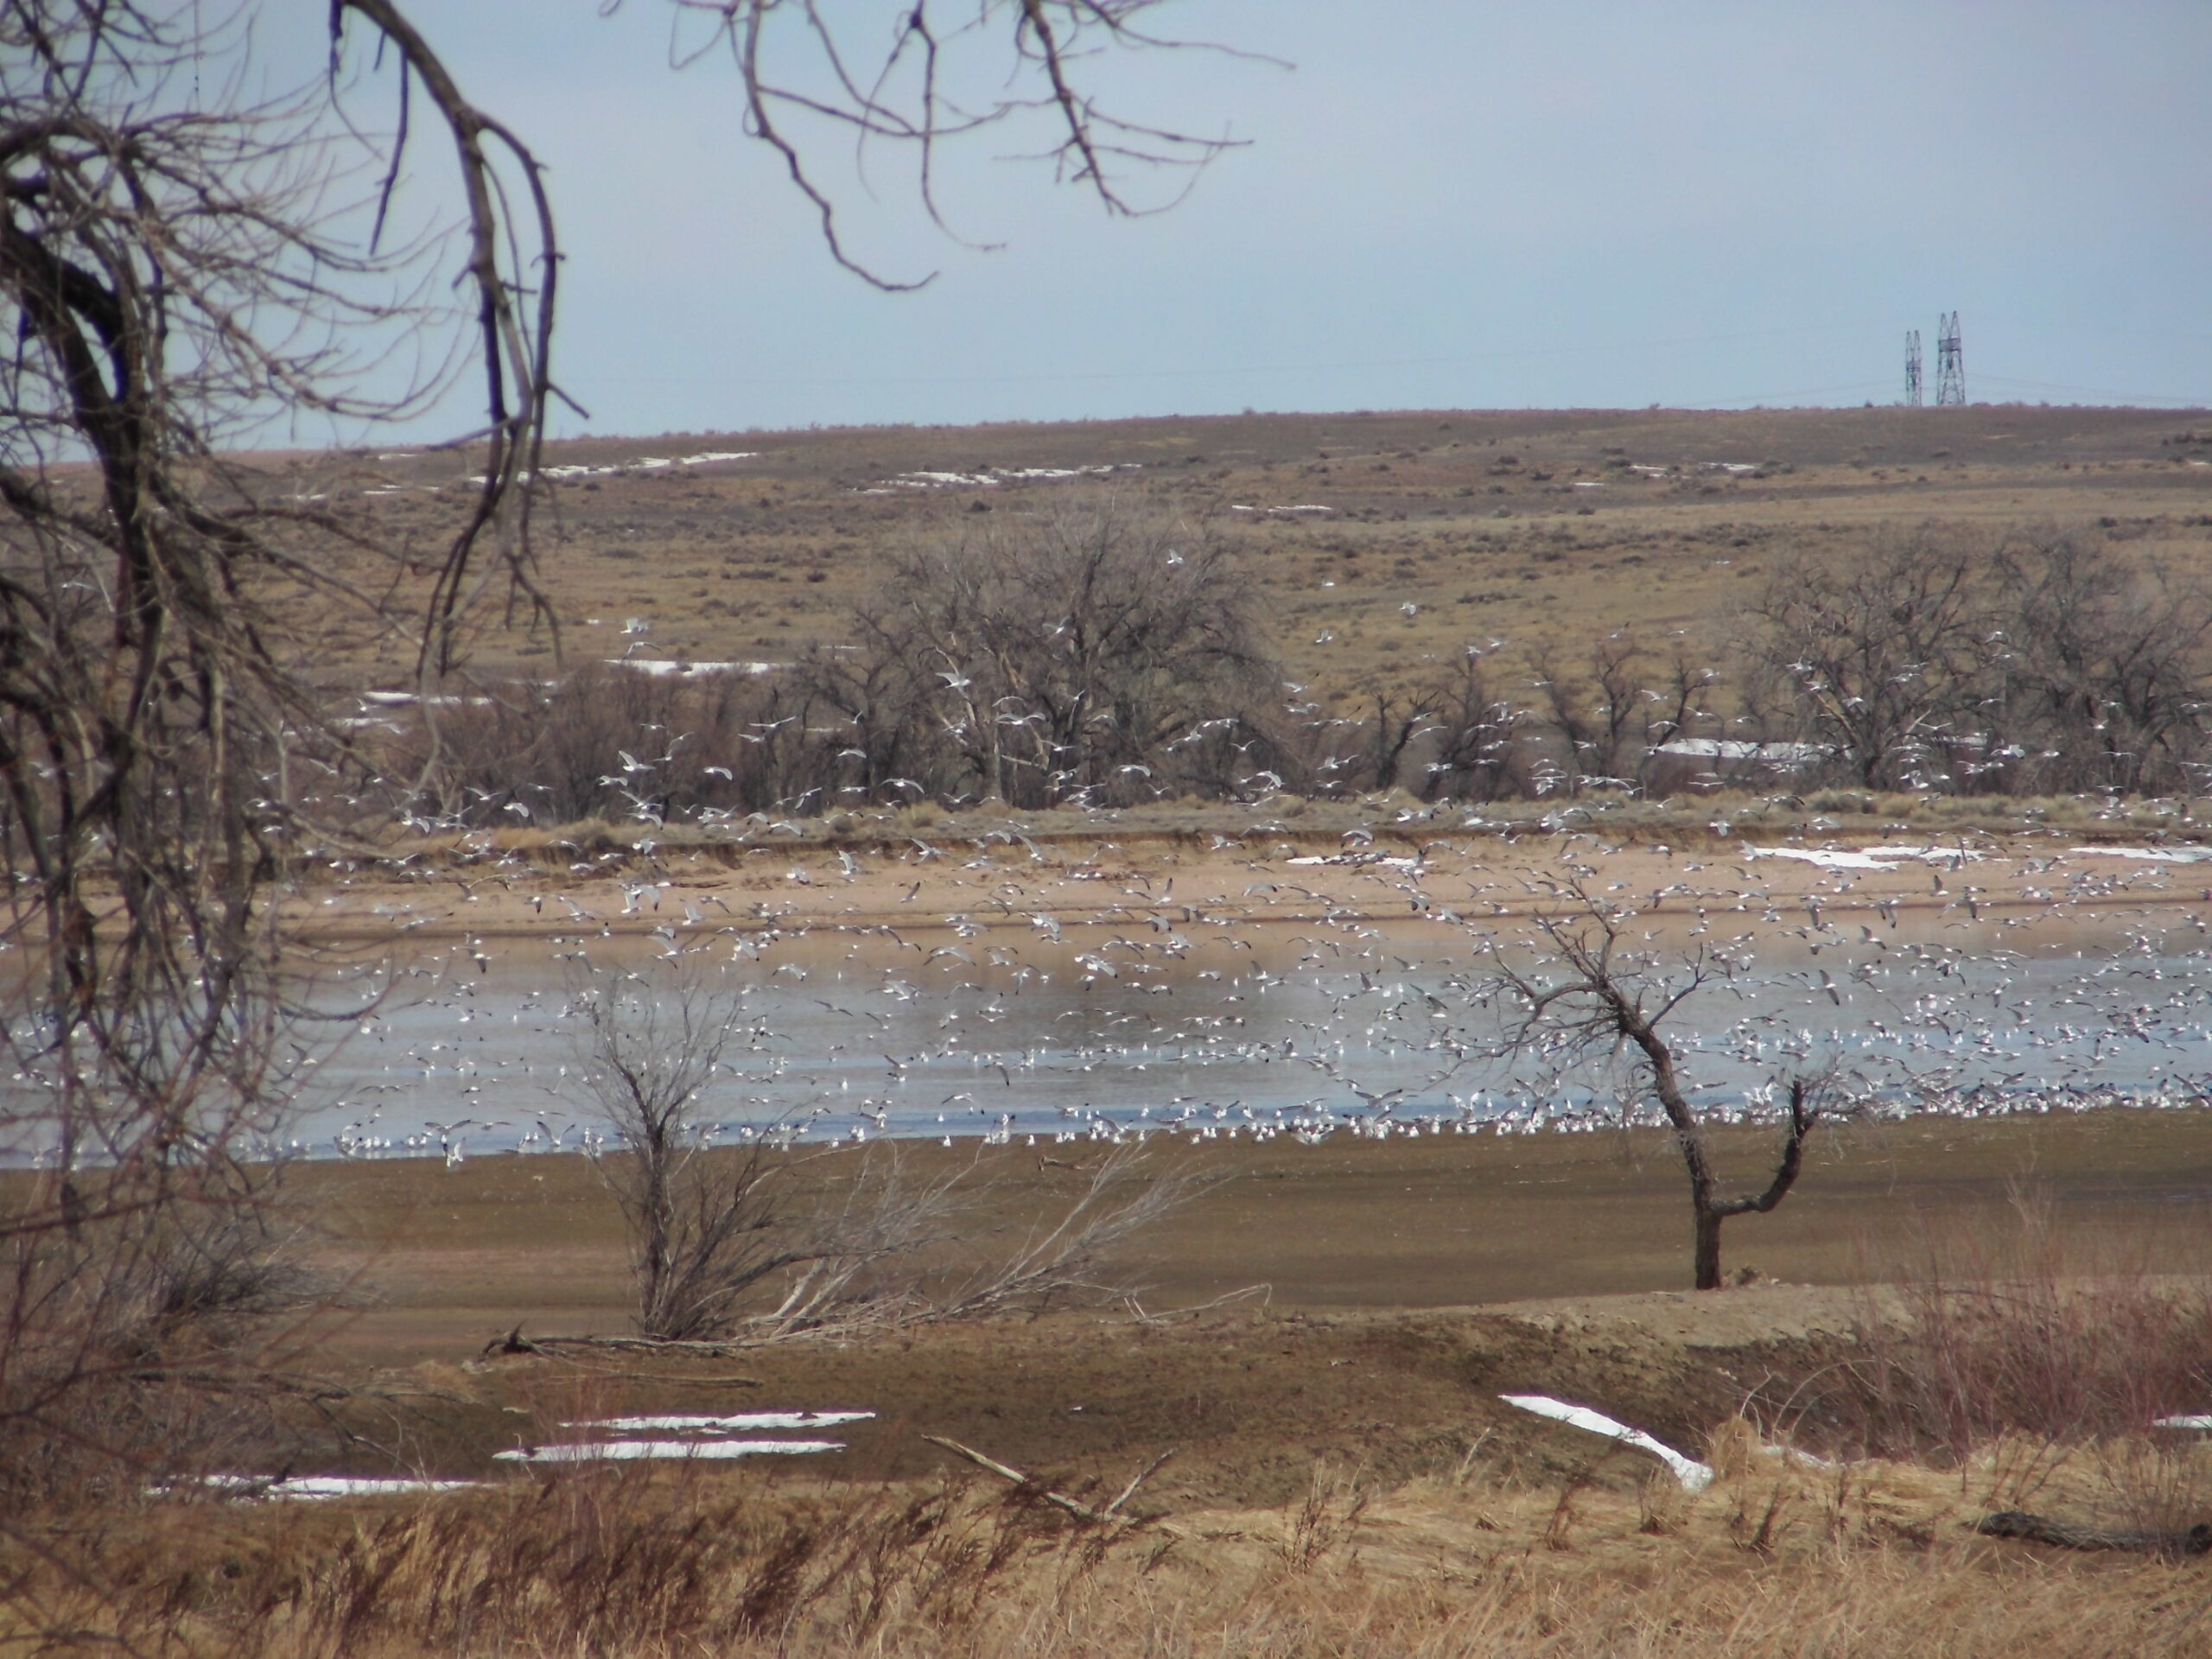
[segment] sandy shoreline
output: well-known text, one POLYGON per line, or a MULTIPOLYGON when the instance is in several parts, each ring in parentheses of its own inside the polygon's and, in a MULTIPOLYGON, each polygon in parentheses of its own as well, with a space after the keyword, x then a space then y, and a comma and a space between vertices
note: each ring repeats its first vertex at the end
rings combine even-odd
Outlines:
POLYGON ((1098 836, 1074 845, 1000 833, 854 845, 649 847, 576 856, 566 868, 492 849, 468 858, 322 868, 287 906, 287 919, 310 938, 514 940, 837 930, 1112 928, 1359 922, 1425 932, 1530 917, 1573 901, 1568 883, 1690 933, 1707 928, 1723 937, 1838 926, 1889 926, 1908 914, 1923 925, 2039 919, 2069 910, 2107 915, 2133 906, 2212 908, 2212 863, 2196 846, 2087 846, 2061 835, 1816 841, 1777 847, 1732 842, 1698 848, 1606 844, 1584 834, 1504 841, 1470 836, 1326 839, 1261 835, 1220 847, 1098 836))

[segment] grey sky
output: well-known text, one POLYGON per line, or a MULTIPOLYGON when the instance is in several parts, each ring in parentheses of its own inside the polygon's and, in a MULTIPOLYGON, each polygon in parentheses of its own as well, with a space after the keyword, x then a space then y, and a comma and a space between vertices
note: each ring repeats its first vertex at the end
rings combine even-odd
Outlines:
MULTIPOLYGON (((956 229, 1006 249, 972 252, 929 227, 888 157, 871 173, 881 209, 852 219, 857 247, 891 275, 941 274, 920 294, 880 295, 833 267, 773 157, 742 139, 727 62, 670 73, 664 10, 641 0, 602 20, 589 0, 467 0, 418 14, 476 98, 534 142, 548 161, 569 264, 556 372, 605 433, 1346 408, 1856 403, 1898 396, 1903 330, 1923 331, 1931 381, 1938 310, 1962 313, 1969 394, 1977 400, 2212 402, 2212 5, 2185 3, 1719 4, 1187 0, 1159 14, 1158 27, 1287 58, 1291 71, 1210 55, 1152 57, 1108 66, 1100 84, 1134 107, 1252 141, 1216 163, 1171 213, 1119 222, 983 138, 946 161, 945 194, 956 229)), ((819 152, 824 178, 856 197, 849 145, 819 152)))

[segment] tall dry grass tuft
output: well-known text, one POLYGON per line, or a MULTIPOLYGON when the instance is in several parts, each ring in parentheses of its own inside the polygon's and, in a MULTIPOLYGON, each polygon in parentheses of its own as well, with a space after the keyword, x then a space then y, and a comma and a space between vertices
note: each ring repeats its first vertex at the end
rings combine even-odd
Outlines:
POLYGON ((908 1491, 882 1489, 799 1496, 763 1491, 756 1483, 635 1466, 561 1474, 503 1491, 451 1495, 332 1529, 334 1517, 306 1514, 289 1548, 264 1511, 259 1548, 217 1548, 219 1569, 207 1571, 207 1547, 175 1546, 167 1573, 105 1561, 104 1577, 130 1583, 132 1618, 110 1633, 136 1646, 293 1659, 424 1653, 632 1654, 847 1651, 897 1631, 957 1646, 1001 1580, 1051 1557, 1058 1581, 1071 1584, 1103 1560, 1113 1540, 1047 1506, 1028 1488, 980 1495, 958 1484, 908 1491))
POLYGON ((2048 1200, 2016 1193, 2008 1224, 1992 1236, 1958 1230, 1922 1236, 1914 1261, 1892 1281, 1893 1306, 1879 1306, 1871 1294, 1858 1321, 1859 1359, 1851 1367, 1858 1436, 1870 1450, 1902 1456, 1934 1452, 1955 1463, 2009 1435, 2066 1446, 2141 1436, 2166 1414, 2212 1409, 2212 1278, 2190 1263, 2158 1260, 2146 1244, 2101 1231, 2093 1241, 2059 1227, 2048 1200))
MULTIPOLYGON (((353 1515, 294 1507, 193 1509, 145 1518, 168 1529, 132 1554, 115 1544, 97 1564, 133 1616, 123 1633, 142 1651, 314 1659, 397 1659, 401 1655, 719 1656, 902 1656, 904 1659, 1295 1659, 1351 1654, 1830 1659, 1929 1650, 1957 1656, 2182 1655, 2206 1651, 2212 1615, 2190 1567, 2145 1557, 2042 1553, 1975 1536, 1977 1507, 1955 1476, 1886 1463, 1821 1471, 1757 1458, 1702 1494, 1681 1494, 1663 1529, 1644 1525, 1646 1504, 1623 1481, 1583 1483, 1572 1534, 1556 1535, 1554 1490, 1487 1476, 1433 1479, 1360 1498, 1323 1473, 1309 1506, 1180 1512, 1177 1536, 1080 1527, 1019 1489, 1001 1496, 950 1487, 764 1489, 751 1474, 605 1472, 353 1515), (1329 1546, 1309 1549, 1316 1510, 1326 1511, 1329 1546)), ((1985 1455, 1971 1471, 1977 1484, 1994 1476, 1985 1455)))

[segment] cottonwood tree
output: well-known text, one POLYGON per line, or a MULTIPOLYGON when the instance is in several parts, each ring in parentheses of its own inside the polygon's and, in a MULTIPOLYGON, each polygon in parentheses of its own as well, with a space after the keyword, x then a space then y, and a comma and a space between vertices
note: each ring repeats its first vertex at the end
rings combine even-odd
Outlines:
POLYGON ((2206 715, 2212 687, 2212 602, 2199 585, 2095 537, 2042 531, 1989 541, 1923 530, 1836 558, 1793 560, 1778 568, 1755 609, 1746 707, 1764 703, 1768 685, 1789 687, 1796 734, 1824 746, 1862 785, 1953 790, 2171 791, 2193 787, 2212 748, 2206 715))
POLYGON ((1663 1026, 1692 996, 1738 970, 1733 957, 1702 950, 1673 961, 1625 944, 1630 917, 1572 882, 1562 888, 1559 907, 1536 915, 1536 962, 1526 963, 1502 944, 1491 950, 1495 978, 1480 994, 1504 1020, 1503 1053, 1537 1058, 1561 1070, 1592 1061, 1624 1070, 1626 1099, 1655 1103, 1674 1135, 1688 1181, 1693 1224, 1693 1284, 1700 1290, 1721 1287, 1721 1224, 1732 1216, 1770 1212, 1785 1199, 1800 1176, 1807 1142, 1827 1111, 1832 1076, 1801 1074, 1787 1077, 1782 1143, 1768 1184, 1755 1192, 1725 1195, 1714 1168, 1707 1132, 1663 1026))
MULTIPOLYGON (((46 1173, 0 1199, 0 1419, 27 1444, 67 1421, 93 1375, 154 1389, 213 1370, 171 1338, 205 1294, 175 1289, 201 1242, 250 1238, 232 1219, 259 1203, 248 1153, 279 1121, 313 1045, 275 899, 315 848, 346 833, 349 798, 374 785, 311 690, 312 650, 287 629, 288 615, 346 616, 412 660, 425 688, 464 666, 477 631, 497 621, 553 630, 531 552, 552 372, 560 257, 551 195, 526 137, 468 98, 414 9, 391 0, 331 0, 331 54, 290 83, 264 55, 263 6, 99 0, 17 0, 0 10, 0 839, 13 877, 0 904, 0 940, 10 950, 0 1031, 16 1079, 0 1110, 8 1149, 48 1154, 46 1173), (467 378, 480 386, 481 480, 461 520, 426 558, 378 543, 366 522, 238 454, 273 435, 291 444, 425 415, 467 378), (451 234, 404 227, 410 210, 451 234)), ((1114 118, 1090 87, 1107 48, 1146 47, 1147 0, 910 0, 879 10, 781 0, 671 4, 733 62, 734 101, 820 213, 831 257, 854 265, 803 137, 826 126, 912 154, 924 210, 947 141, 1028 124, 1050 162, 1114 213, 1135 212, 1134 175, 1202 163, 1221 143, 1114 118)), ((143 1446, 163 1440, 161 1413, 116 1411, 143 1446)))
POLYGON ((1963 538, 1920 531, 1887 540, 1856 556, 1840 559, 1797 558, 1777 563, 1752 612, 1755 664, 1794 689, 1801 737, 1831 750, 1839 765, 1867 788, 1926 787, 1948 780, 1947 741, 1974 733, 1988 642, 1974 547, 1963 538))
POLYGON ((1528 766, 1520 735, 1533 716, 1512 700, 1493 660, 1500 647, 1495 640, 1484 647, 1470 645, 1440 677, 1434 759, 1427 764, 1422 798, 1432 800, 1447 797, 1480 804, 1528 791, 1528 766))
POLYGON ((1208 529, 1117 493, 1059 498, 1039 511, 1001 510, 982 524, 945 530, 893 555, 881 596, 856 617, 861 656, 877 668, 902 664, 909 682, 903 694, 930 713, 939 744, 957 759, 969 790, 1020 806, 1072 798, 1105 804, 1154 798, 1170 786, 1177 747, 1211 721, 1234 720, 1264 696, 1275 673, 1259 624, 1255 593, 1228 547, 1208 529))
POLYGON ((2212 696, 2212 600, 2201 585, 2151 562, 2127 560, 2108 543, 2049 531, 2009 537, 1995 550, 1992 574, 2002 601, 1996 607, 1990 696, 1986 700, 1981 765, 2017 790, 2193 792, 2204 776, 2212 696))

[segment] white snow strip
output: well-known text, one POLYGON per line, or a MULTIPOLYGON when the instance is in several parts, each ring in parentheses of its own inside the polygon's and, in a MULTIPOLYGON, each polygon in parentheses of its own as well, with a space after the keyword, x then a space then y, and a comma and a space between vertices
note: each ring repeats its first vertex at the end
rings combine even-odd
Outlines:
MULTIPOLYGON (((692 466, 756 459, 760 452, 702 452, 681 457, 642 457, 631 461, 599 465, 572 463, 545 467, 540 470, 542 477, 556 480, 618 475, 629 473, 658 471, 676 466, 692 466)), ((479 488, 486 481, 484 475, 473 475, 465 481, 479 488)), ((532 475, 526 472, 519 475, 527 483, 532 475)))
POLYGON ((770 662, 704 661, 687 664, 673 659, 628 658, 603 659, 608 665, 625 668, 652 676, 691 677, 721 672, 736 673, 756 677, 774 673, 790 666, 786 664, 770 662))
POLYGON ((1825 758, 1834 751, 1825 745, 1705 739, 1677 739, 1658 746, 1656 753, 1680 757, 1738 760, 1754 760, 1772 763, 1808 763, 1825 758))
POLYGON ((2153 1427, 2169 1429, 2202 1433, 2212 1432, 2212 1415, 2196 1414, 2185 1414, 2165 1416, 2154 1421, 2153 1427))
POLYGON ((1672 1471, 1685 1489, 1693 1492, 1703 1491, 1712 1483, 1714 1472, 1709 1465, 1688 1458, 1645 1433, 1609 1418, 1588 1408, 1571 1404, 1542 1395, 1501 1395, 1501 1398, 1522 1409, 1612 1439, 1658 1457, 1672 1471))
POLYGON ((1894 869, 1899 861, 1869 851, 1836 849, 1763 849, 1753 847, 1749 849, 1751 857, 1784 857, 1805 861, 1823 868, 1885 871, 1894 869))
POLYGON ((814 1412, 763 1412, 722 1415, 645 1415, 563 1423, 563 1428, 596 1430, 624 1434, 691 1432, 738 1433, 775 1429, 824 1428, 873 1419, 874 1413, 865 1410, 814 1412))
POLYGON ((1826 1470, 1837 1466, 1832 1461, 1794 1447, 1763 1443, 1758 1449, 1762 1455, 1781 1459, 1802 1467, 1826 1470))
POLYGON ((1976 850, 1936 847, 1892 846, 1859 849, 1762 848, 1746 843, 1743 849, 1751 858, 1777 857, 1794 859, 1832 869, 1891 870, 1899 863, 1918 861, 1927 862, 1980 861, 1985 855, 1976 850))
POLYGON ((947 487, 995 487, 1005 481, 1047 481, 1109 475, 1122 469, 1140 467, 1142 464, 1131 462, 1068 467, 988 467, 975 473, 935 470, 918 470, 899 474, 859 493, 884 493, 894 489, 930 489, 947 487))
POLYGON ((726 1460, 756 1455, 803 1455, 845 1450, 843 1442, 814 1440, 631 1440, 553 1445, 504 1451, 495 1454, 496 1460, 533 1464, 660 1459, 726 1460))
POLYGON ((433 1493, 472 1489, 480 1482, 341 1477, 266 1477, 236 1475, 212 1475, 196 1483, 207 1488, 243 1497, 304 1501, 321 1501, 353 1497, 371 1497, 433 1493))
POLYGON ((2069 855, 2108 856, 2138 861, 2183 864, 2212 861, 2212 848, 2190 846, 2176 848, 2135 848, 2086 846, 2069 849, 2069 855))
MULTIPOLYGON (((365 707, 398 708, 415 706, 424 700, 413 692, 367 690, 359 694, 359 699, 365 707)), ((487 696, 435 696, 427 700, 431 705, 440 707, 475 706, 489 706, 493 700, 487 696)))

